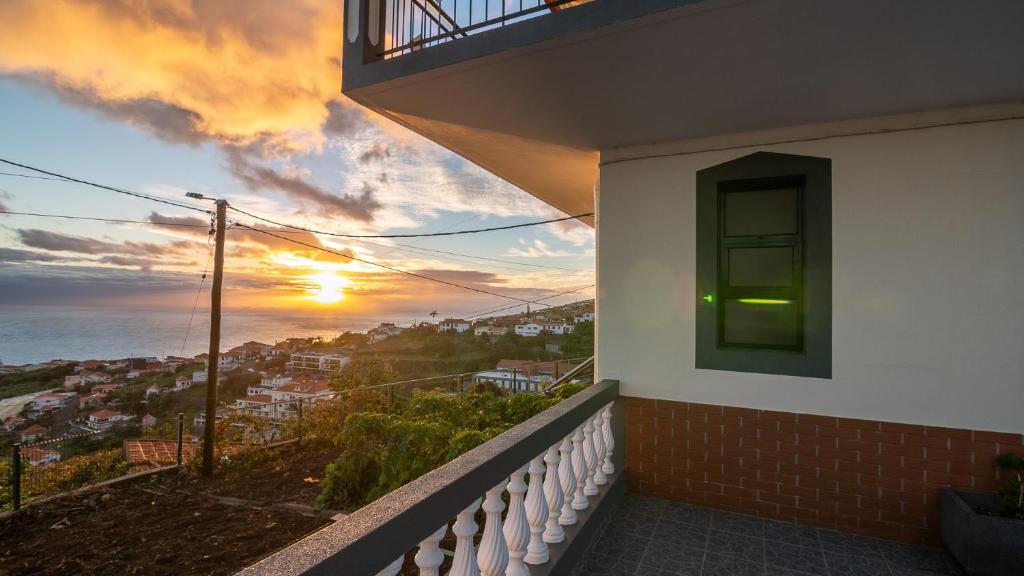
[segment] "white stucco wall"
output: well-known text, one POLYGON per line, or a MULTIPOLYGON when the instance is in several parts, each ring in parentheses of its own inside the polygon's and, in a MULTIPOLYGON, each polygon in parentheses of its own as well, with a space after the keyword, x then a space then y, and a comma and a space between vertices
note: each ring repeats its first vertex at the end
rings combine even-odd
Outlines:
MULTIPOLYGON (((1024 119, 1010 119, 876 134, 844 136, 710 152, 679 153, 679 143, 605 153, 600 186, 598 197, 598 367, 601 378, 619 378, 623 395, 1001 431, 1024 432, 1021 407, 1024 402, 1024 119), (828 380, 694 369, 695 171, 761 150, 832 158, 833 244, 833 378, 828 380), (669 156, 625 160, 632 154, 669 156)), ((844 129, 854 132, 871 130, 871 121, 864 121, 862 130, 848 123, 844 129)), ((750 142, 771 142, 770 135, 760 134, 750 142)))

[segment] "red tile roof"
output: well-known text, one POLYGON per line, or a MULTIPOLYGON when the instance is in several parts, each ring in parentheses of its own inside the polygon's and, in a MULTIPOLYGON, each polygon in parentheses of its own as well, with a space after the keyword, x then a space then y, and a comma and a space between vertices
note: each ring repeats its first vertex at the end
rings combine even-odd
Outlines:
POLYGON ((89 416, 98 419, 107 419, 115 416, 119 416, 122 414, 119 412, 107 409, 101 409, 90 414, 89 416))

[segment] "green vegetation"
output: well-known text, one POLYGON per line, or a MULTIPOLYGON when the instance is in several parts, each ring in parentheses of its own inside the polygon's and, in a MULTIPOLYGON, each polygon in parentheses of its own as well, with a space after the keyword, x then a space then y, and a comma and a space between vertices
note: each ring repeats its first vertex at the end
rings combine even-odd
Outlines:
POLYGON ((581 385, 563 387, 558 397, 530 394, 509 395, 495 386, 475 386, 464 394, 450 394, 440 391, 414 391, 406 398, 390 396, 383 390, 360 389, 390 380, 394 370, 385 360, 356 360, 349 366, 357 368, 348 376, 339 378, 333 385, 343 393, 333 402, 317 404, 300 424, 307 440, 330 442, 339 449, 341 456, 325 469, 318 505, 328 508, 348 510, 357 508, 407 483, 542 411, 579 390, 581 385))
POLYGON ((24 372, 0 375, 0 399, 8 398, 38 392, 63 386, 64 376, 75 373, 72 365, 58 367, 46 368, 24 372))

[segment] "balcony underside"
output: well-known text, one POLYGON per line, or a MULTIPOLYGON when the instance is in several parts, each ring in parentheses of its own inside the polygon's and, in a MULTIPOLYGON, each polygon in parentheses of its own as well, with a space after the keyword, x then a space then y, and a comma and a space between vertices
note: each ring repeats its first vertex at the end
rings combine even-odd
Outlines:
POLYGON ((848 2, 790 1, 684 0, 600 0, 368 65, 346 53, 344 92, 358 102, 443 145, 568 213, 592 211, 600 150, 746 131, 1014 100, 1024 95, 1024 78, 1019 57, 1024 47, 1018 24, 1024 20, 1024 3, 1011 0, 990 1, 982 11, 973 3, 959 0, 891 2, 884 0, 848 2))

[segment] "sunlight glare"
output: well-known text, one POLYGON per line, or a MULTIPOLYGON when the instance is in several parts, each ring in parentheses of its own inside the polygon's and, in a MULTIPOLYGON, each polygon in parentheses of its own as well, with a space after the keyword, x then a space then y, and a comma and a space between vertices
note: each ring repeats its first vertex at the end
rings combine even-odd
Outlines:
POLYGON ((330 304, 338 302, 344 298, 343 289, 350 284, 349 280, 330 271, 325 271, 309 278, 312 284, 310 288, 310 295, 311 299, 322 304, 330 304))

